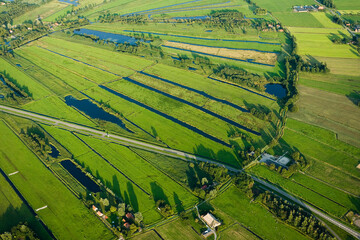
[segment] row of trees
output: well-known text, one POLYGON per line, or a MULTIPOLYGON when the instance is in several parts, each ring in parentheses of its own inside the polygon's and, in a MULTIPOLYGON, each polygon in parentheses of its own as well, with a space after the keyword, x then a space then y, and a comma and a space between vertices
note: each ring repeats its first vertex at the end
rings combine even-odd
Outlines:
POLYGON ((254 88, 260 91, 264 91, 264 84, 267 83, 266 79, 262 78, 260 75, 248 72, 235 66, 228 65, 222 64, 223 65, 218 65, 218 67, 213 69, 214 74, 217 76, 232 82, 254 88))
POLYGON ((5 70, 4 72, 0 72, 0 88, 2 91, 2 101, 6 101, 10 104, 18 105, 21 104, 25 103, 31 100, 32 98, 32 94, 29 90, 27 86, 19 84, 19 83, 8 74, 7 74, 5 70))
POLYGON ((108 10, 107 12, 102 15, 101 14, 98 18, 98 21, 102 23, 108 23, 117 22, 125 24, 146 24, 148 19, 147 18, 146 16, 138 14, 130 15, 123 15, 116 13, 110 13, 108 10))
POLYGON ((44 132, 37 126, 30 126, 32 127, 27 127, 24 131, 23 127, 20 132, 20 136, 24 138, 30 146, 36 153, 38 155, 44 159, 49 160, 49 154, 48 154, 51 150, 50 143, 49 145, 49 140, 46 136, 44 132))
POLYGON ((321 3, 327 7, 332 8, 336 8, 335 4, 333 0, 320 0, 321 3))

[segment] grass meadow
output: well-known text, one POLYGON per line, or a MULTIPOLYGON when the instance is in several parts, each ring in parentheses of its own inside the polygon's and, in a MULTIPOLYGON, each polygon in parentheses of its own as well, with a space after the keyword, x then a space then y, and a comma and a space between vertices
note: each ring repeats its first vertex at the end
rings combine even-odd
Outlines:
POLYGON ((2 233, 6 231, 10 231, 13 226, 15 226, 21 222, 27 222, 28 224, 40 238, 48 240, 53 239, 49 235, 44 228, 35 217, 30 210, 21 199, 14 190, 11 186, 1 174, 0 176, 0 200, 1 204, 0 211, 0 232, 2 233))
POLYGON ((25 20, 29 20, 34 21, 39 16, 46 21, 47 18, 54 14, 56 14, 60 11, 66 8, 70 5, 56 1, 52 1, 47 3, 46 3, 34 9, 29 11, 22 15, 14 19, 14 24, 20 24, 24 22, 25 20))
POLYGON ((12 176, 11 180, 30 204, 33 209, 37 209, 46 205, 47 207, 37 213, 58 239, 80 239, 93 238, 112 239, 113 235, 94 214, 82 204, 40 161, 2 121, 0 127, 2 133, 0 137, 2 160, 0 166, 6 174, 13 172, 19 171, 19 173, 12 176))
POLYGON ((216 209, 220 209, 220 210, 228 215, 235 220, 242 224, 246 226, 251 226, 250 229, 262 238, 271 240, 274 239, 308 239, 306 237, 295 230, 276 220, 271 213, 267 211, 264 207, 255 202, 251 202, 246 196, 234 187, 230 187, 226 192, 222 194, 210 203, 215 207, 215 215, 216 213, 216 209))
POLYGON ((336 6, 337 9, 342 10, 360 10, 360 2, 356 0, 334 0, 334 2, 336 6))

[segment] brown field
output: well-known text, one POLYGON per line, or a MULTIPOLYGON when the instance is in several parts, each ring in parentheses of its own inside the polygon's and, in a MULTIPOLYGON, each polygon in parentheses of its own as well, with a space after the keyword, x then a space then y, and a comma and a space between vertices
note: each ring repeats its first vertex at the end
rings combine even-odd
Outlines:
POLYGON ((337 133, 339 139, 355 146, 360 147, 360 109, 351 101, 345 96, 301 85, 299 85, 300 98, 298 102, 299 112, 295 113, 290 113, 289 117, 314 125, 316 125, 330 130, 337 133))
POLYGON ((274 53, 267 53, 259 52, 248 50, 240 50, 223 48, 215 47, 200 46, 182 43, 168 41, 163 44, 164 46, 168 46, 180 48, 188 50, 196 51, 219 56, 228 57, 242 60, 253 59, 254 62, 256 62, 275 65, 276 64, 278 55, 274 53))

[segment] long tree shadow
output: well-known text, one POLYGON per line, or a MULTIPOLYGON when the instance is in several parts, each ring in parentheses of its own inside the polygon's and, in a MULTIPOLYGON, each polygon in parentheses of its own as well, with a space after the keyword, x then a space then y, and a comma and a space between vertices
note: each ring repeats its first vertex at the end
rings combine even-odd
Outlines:
POLYGON ((127 189, 128 191, 130 204, 135 212, 138 212, 139 210, 139 206, 136 194, 135 193, 133 186, 131 182, 127 182, 127 189))
POLYGON ((120 185, 119 181, 116 175, 113 175, 113 184, 112 188, 111 188, 116 195, 122 199, 123 199, 121 192, 120 185))
POLYGON ((225 149, 221 150, 216 153, 211 149, 206 147, 202 144, 199 145, 197 145, 193 150, 194 154, 200 156, 210 159, 225 163, 234 167, 239 167, 239 164, 237 155, 234 151, 233 149, 225 149))
POLYGON ((196 173, 194 169, 195 168, 193 168, 189 166, 188 169, 189 170, 186 170, 187 179, 189 187, 192 190, 194 190, 197 185, 197 180, 196 173))
POLYGON ((176 209, 177 213, 181 213, 181 212, 185 211, 185 209, 182 202, 179 198, 177 194, 175 193, 177 192, 173 192, 174 201, 176 206, 176 209))
POLYGON ((346 95, 348 99, 354 103, 355 105, 359 105, 360 101, 360 91, 353 90, 351 93, 346 95))
POLYGON ((155 203, 160 200, 164 200, 166 204, 170 204, 168 198, 161 187, 157 182, 151 182, 150 185, 152 193, 153 198, 155 203))

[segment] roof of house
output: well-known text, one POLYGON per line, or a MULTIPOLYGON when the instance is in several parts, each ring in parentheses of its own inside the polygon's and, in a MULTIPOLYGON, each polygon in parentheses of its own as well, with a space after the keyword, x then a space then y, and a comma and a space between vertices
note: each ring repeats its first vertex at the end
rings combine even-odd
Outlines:
POLYGON ((201 216, 201 217, 207 224, 208 225, 212 228, 214 228, 221 225, 221 224, 211 213, 207 213, 206 215, 201 216))
POLYGON ((103 217, 103 213, 99 211, 97 211, 97 215, 101 217, 102 215, 103 217))
POLYGON ((96 211, 99 209, 93 205, 92 204, 92 208, 95 212, 96 211))
POLYGON ((130 226, 130 224, 126 222, 126 224, 125 222, 123 226, 126 228, 129 228, 130 226))
POLYGON ((131 213, 127 213, 126 216, 126 218, 130 219, 134 218, 133 214, 131 213))

